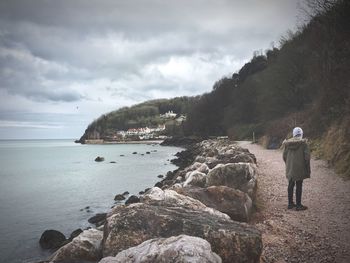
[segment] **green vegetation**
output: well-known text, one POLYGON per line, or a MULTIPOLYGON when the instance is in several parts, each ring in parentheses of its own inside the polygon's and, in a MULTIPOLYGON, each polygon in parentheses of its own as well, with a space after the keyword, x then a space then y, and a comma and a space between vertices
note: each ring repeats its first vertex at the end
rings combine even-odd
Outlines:
POLYGON ((181 133, 182 129, 175 124, 174 121, 164 119, 159 116, 169 111, 173 111, 179 115, 186 114, 191 106, 197 98, 195 97, 178 97, 171 99, 161 99, 148 101, 129 107, 125 107, 101 116, 90 124, 86 130, 80 141, 83 141, 87 139, 102 139, 112 135, 118 130, 128 130, 129 128, 150 127, 157 126, 161 124, 165 124, 169 133, 176 134, 181 133))
POLYGON ((205 136, 212 135, 228 135, 234 139, 252 138, 253 132, 264 141, 267 147, 278 147, 294 126, 302 126, 307 137, 320 141, 318 150, 323 152, 322 156, 334 164, 338 171, 342 173, 349 173, 350 162, 349 158, 350 74, 350 1, 341 0, 336 1, 316 0, 309 2, 313 9, 314 15, 310 22, 295 33, 290 32, 281 41, 281 47, 268 50, 264 54, 258 53, 237 73, 233 74, 231 78, 223 78, 215 84, 211 93, 202 95, 188 115, 185 133, 205 136))

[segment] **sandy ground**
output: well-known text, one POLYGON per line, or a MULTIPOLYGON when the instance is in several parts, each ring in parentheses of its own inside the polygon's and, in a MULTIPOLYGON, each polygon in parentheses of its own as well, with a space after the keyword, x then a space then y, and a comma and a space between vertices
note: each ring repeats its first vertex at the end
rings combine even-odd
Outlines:
POLYGON ((350 262, 350 180, 346 180, 335 174, 333 170, 328 168, 325 162, 321 160, 311 160, 311 179, 304 180, 302 202, 309 210, 301 211, 287 210, 287 180, 284 175, 285 169, 281 150, 267 150, 258 145, 247 142, 239 142, 240 146, 249 149, 257 158, 259 174, 258 181, 258 210, 252 222, 262 231, 264 248, 262 255, 261 262, 345 262, 350 262))

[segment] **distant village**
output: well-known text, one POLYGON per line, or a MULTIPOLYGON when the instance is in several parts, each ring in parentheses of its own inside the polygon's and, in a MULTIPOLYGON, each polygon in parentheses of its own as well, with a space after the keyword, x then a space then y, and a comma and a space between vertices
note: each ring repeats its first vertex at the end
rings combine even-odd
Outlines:
MULTIPOLYGON (((127 130, 118 130, 112 135, 104 139, 111 141, 119 141, 142 140, 162 140, 168 138, 164 133, 166 129, 166 124, 160 124, 156 127, 145 127, 131 128, 127 130)), ((178 125, 179 125, 186 120, 186 115, 180 115, 180 116, 172 111, 169 111, 164 114, 160 114, 160 118, 164 119, 164 123, 167 121, 172 120, 178 125)))

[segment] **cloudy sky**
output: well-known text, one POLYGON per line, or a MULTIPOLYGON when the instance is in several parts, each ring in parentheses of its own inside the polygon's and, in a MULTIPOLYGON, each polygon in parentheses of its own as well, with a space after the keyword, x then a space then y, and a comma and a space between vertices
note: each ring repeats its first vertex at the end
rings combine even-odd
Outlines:
POLYGON ((0 139, 19 138, 79 138, 89 123, 103 113, 150 99, 200 94, 210 91, 215 81, 236 71, 251 58, 254 50, 264 50, 270 47, 273 41, 278 47, 278 40, 289 29, 295 29, 298 22, 300 0, 132 0, 0 0, 0 139))

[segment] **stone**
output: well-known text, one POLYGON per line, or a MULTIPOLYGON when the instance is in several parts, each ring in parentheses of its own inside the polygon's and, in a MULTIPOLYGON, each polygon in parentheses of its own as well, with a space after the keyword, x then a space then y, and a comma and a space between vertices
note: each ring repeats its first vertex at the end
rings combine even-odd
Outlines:
POLYGON ((215 209, 230 216, 231 219, 236 221, 247 222, 249 221, 253 210, 252 201, 248 194, 236 189, 231 188, 226 186, 213 186, 206 188, 193 187, 173 188, 176 192, 184 195, 189 196, 201 202, 207 206, 215 209))
POLYGON ((249 163, 229 163, 224 165, 223 164, 219 164, 208 173, 206 182, 206 186, 218 186, 222 185, 237 189, 247 193, 254 201, 256 192, 256 165, 249 163))
POLYGON ((95 162, 103 162, 105 160, 104 157, 101 157, 99 156, 95 158, 95 162))
POLYGON ((107 257, 102 259, 99 263, 118 263, 122 262, 129 263, 133 262, 144 263, 159 263, 164 262, 185 263, 183 262, 200 263, 204 262, 209 263, 221 263, 222 261, 220 257, 216 253, 212 252, 209 242, 201 238, 185 235, 180 235, 167 238, 157 238, 148 240, 135 247, 124 250, 117 254, 116 257, 107 257))
POLYGON ((193 163, 191 166, 190 165, 187 169, 186 167, 186 171, 193 171, 195 170, 199 172, 207 174, 209 171, 209 167, 204 163, 198 162, 193 163))
POLYGON ((50 259, 50 262, 76 262, 93 261, 97 261, 101 259, 101 244, 103 236, 103 232, 95 229, 90 229, 88 230, 84 230, 80 235, 76 237, 69 243, 62 247, 53 254, 50 259))
POLYGON ((115 201, 121 201, 126 199, 124 195, 122 194, 117 194, 114 198, 115 201))
POLYGON ((74 230, 70 235, 69 240, 71 241, 81 233, 83 232, 83 230, 79 228, 79 229, 74 230))
POLYGON ((97 226, 103 225, 104 224, 106 219, 107 213, 99 213, 94 216, 88 219, 88 222, 92 224, 95 224, 97 226))
POLYGON ((195 210, 201 210, 218 217, 227 220, 229 219, 228 215, 222 213, 212 208, 205 206, 204 204, 197 200, 185 195, 179 194, 176 191, 167 189, 165 190, 155 187, 153 187, 149 192, 141 197, 141 202, 152 205, 172 207, 184 207, 195 210))
POLYGON ((54 249, 60 247, 66 240, 66 238, 64 234, 56 230, 45 230, 41 236, 40 240, 39 241, 40 246, 45 249, 54 249))
POLYGON ((124 195, 129 195, 129 193, 130 192, 126 191, 121 195, 126 196, 124 195))
POLYGON ((206 183, 206 174, 195 170, 196 171, 189 172, 188 175, 186 175, 187 178, 183 185, 185 187, 190 185, 193 186, 204 187, 206 183))
POLYGON ((147 154, 151 154, 148 150, 146 153, 147 154))
POLYGON ((117 162, 114 161, 109 162, 115 164, 117 162))
POLYGON ((163 178, 164 176, 160 174, 161 175, 156 176, 159 178, 163 178))
POLYGON ((133 152, 132 154, 137 154, 137 152, 133 152))
POLYGON ((140 198, 134 195, 130 196, 125 202, 125 205, 136 203, 140 202, 140 198))
POLYGON ((259 262, 260 257, 262 250, 262 242, 261 233, 254 226, 225 219, 209 213, 203 210, 194 210, 186 207, 178 206, 170 207, 159 205, 151 205, 143 203, 139 203, 126 206, 119 206, 113 209, 104 226, 104 236, 102 246, 103 257, 111 256, 115 256, 120 252, 124 250, 138 245, 147 240, 154 238, 166 238, 183 234, 203 238, 209 242, 213 251, 221 257, 223 262, 259 262))

